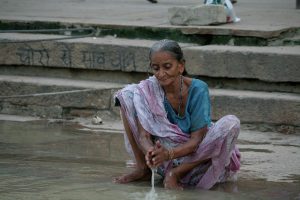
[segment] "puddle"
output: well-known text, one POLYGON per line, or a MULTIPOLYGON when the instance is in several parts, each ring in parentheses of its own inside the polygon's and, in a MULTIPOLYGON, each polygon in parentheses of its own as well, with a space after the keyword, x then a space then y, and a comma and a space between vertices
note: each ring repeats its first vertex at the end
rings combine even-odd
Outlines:
MULTIPOLYGON (((20 122, 0 121, 0 191, 1 199, 75 199, 101 199, 106 200, 125 199, 145 199, 151 190, 151 182, 132 183, 123 185, 112 183, 111 179, 132 169, 127 167, 129 158, 124 149, 123 136, 119 134, 100 133, 80 131, 72 127, 61 124, 49 124, 45 122, 20 122)), ((272 169, 276 164, 276 159, 269 160, 262 156, 271 154, 276 156, 276 150, 272 152, 260 151, 242 152, 243 159, 247 165, 243 166, 240 172, 238 181, 217 185, 211 190, 207 191, 203 190, 187 189, 183 191, 173 191, 164 189, 161 178, 155 175, 155 191, 157 195, 155 199, 189 199, 193 200, 208 199, 300 199, 300 173, 286 174, 286 180, 269 181, 262 172, 269 171, 274 177, 285 171, 281 169, 280 173, 272 169), (268 160, 269 165, 261 166, 260 160, 268 160)), ((282 146, 279 148, 296 148, 282 146)), ((293 162, 299 164, 299 160, 293 162)), ((298 167, 293 171, 297 172, 298 167)))

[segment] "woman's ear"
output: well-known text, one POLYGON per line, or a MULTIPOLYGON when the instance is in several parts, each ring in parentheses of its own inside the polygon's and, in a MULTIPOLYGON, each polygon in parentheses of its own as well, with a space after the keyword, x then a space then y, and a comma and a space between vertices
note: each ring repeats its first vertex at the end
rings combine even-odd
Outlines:
POLYGON ((180 74, 183 74, 185 66, 185 62, 183 61, 179 62, 179 66, 178 64, 180 74))

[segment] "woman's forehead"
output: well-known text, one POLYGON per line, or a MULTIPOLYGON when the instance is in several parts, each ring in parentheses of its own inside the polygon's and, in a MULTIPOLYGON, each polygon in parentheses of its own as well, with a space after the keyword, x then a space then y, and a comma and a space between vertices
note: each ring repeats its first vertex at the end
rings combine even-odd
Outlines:
POLYGON ((172 60, 176 59, 173 53, 168 51, 156 51, 158 52, 153 52, 153 54, 151 56, 151 61, 155 61, 153 60, 157 61, 172 60))

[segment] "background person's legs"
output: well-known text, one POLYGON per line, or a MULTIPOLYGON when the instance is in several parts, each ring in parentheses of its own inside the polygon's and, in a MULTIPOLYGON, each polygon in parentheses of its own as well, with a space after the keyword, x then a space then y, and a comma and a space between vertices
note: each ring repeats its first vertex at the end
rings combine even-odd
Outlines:
POLYGON ((157 3, 157 0, 146 0, 152 3, 157 3))

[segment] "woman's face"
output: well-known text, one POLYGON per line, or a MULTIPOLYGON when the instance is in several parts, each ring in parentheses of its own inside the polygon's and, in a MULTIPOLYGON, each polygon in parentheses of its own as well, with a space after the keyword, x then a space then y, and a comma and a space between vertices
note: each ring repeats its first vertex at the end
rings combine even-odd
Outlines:
POLYGON ((164 51, 159 51, 161 52, 156 52, 152 54, 150 66, 154 75, 162 86, 167 86, 171 84, 177 79, 178 79, 179 75, 183 73, 184 69, 184 64, 183 62, 179 62, 170 52, 164 51))

